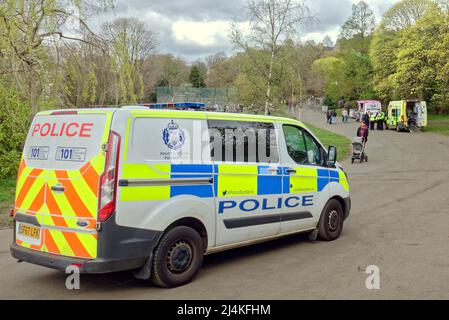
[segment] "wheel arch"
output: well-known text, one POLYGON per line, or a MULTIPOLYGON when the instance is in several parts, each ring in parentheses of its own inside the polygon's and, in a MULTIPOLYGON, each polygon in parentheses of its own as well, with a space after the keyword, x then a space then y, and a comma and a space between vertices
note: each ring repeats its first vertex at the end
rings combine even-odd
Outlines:
POLYGON ((349 197, 347 198, 346 199, 339 195, 335 195, 329 199, 328 202, 332 200, 335 200, 339 202, 342 207, 344 216, 345 221, 346 219, 349 215, 351 208, 351 201, 349 197))
POLYGON ((196 218, 192 217, 186 217, 179 219, 170 224, 164 231, 164 233, 166 233, 171 230, 177 227, 182 226, 189 227, 193 229, 198 232, 201 237, 202 238, 204 251, 206 251, 209 243, 208 235, 207 230, 203 222, 196 218))

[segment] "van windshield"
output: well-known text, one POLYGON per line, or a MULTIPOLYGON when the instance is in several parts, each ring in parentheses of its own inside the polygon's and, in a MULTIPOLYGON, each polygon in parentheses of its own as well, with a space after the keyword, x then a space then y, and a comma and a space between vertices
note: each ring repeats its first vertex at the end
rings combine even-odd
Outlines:
POLYGON ((86 114, 84 115, 56 115, 36 116, 31 125, 24 148, 24 156, 27 166, 43 169, 70 170, 78 170, 101 151, 101 145, 105 127, 106 116, 102 114, 86 114))

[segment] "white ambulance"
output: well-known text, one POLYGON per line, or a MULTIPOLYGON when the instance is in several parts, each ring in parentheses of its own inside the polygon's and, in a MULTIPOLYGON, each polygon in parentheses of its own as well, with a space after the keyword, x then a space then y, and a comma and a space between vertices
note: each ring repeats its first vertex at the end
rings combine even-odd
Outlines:
POLYGON ((336 160, 337 151, 333 146, 327 150, 303 124, 295 120, 283 118, 238 114, 211 113, 198 111, 154 110, 144 107, 126 107, 114 109, 84 109, 41 112, 33 120, 25 145, 18 175, 15 205, 15 230, 11 253, 16 259, 64 271, 69 266, 77 266, 82 273, 104 273, 134 269, 135 276, 165 287, 180 286, 192 280, 201 267, 203 255, 302 232, 309 232, 312 239, 331 241, 339 237, 351 207, 349 188, 346 175, 336 160))

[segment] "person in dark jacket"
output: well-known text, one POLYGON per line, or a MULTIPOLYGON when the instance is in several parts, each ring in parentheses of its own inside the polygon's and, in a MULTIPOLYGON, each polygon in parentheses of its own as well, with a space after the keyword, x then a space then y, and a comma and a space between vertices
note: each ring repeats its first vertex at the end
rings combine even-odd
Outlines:
POLYGON ((370 116, 369 113, 364 113, 362 116, 362 122, 365 123, 365 124, 368 128, 370 120, 370 116))
POLYGON ((368 140, 369 130, 367 126, 363 121, 357 131, 357 137, 361 137, 362 138, 364 143, 366 143, 368 140))

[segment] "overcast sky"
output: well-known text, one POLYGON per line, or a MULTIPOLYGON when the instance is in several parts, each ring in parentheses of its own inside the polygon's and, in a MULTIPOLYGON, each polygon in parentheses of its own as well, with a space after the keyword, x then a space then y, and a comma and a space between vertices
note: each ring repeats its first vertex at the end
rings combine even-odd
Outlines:
MULTIPOLYGON (((158 51, 162 53, 171 53, 175 55, 184 57, 187 61, 192 62, 196 60, 221 51, 231 54, 233 49, 227 37, 231 21, 235 21, 244 24, 245 20, 243 10, 246 0, 117 0, 114 12, 98 18, 97 22, 101 21, 112 20, 117 17, 130 16, 135 17, 146 23, 149 29, 157 32, 159 36, 159 42, 158 51)), ((314 40, 320 43, 325 35, 329 35, 335 41, 339 33, 339 28, 350 15, 352 4, 359 0, 305 0, 313 15, 317 17, 318 23, 304 32, 302 40, 314 40)), ((398 0, 366 0, 374 11, 379 21, 383 13, 398 0)))

